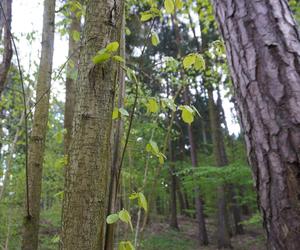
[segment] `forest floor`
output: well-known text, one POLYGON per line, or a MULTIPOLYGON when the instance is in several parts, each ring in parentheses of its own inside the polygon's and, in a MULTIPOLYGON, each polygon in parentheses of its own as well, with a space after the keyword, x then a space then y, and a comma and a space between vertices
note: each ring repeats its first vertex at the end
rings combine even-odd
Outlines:
MULTIPOLYGON (((197 247, 197 226, 196 221, 190 218, 184 217, 179 217, 178 220, 179 227, 179 231, 171 229, 167 223, 162 223, 154 222, 149 225, 144 233, 144 239, 141 243, 140 249, 143 250, 199 250, 197 249, 206 250, 213 250, 217 249, 216 230, 216 226, 215 222, 211 221, 207 221, 207 227, 209 238, 210 245, 203 247, 197 247)), ((231 241, 233 249, 242 250, 265 250, 265 237, 262 228, 258 228, 257 226, 245 226, 245 235, 237 235, 232 237, 231 241)))

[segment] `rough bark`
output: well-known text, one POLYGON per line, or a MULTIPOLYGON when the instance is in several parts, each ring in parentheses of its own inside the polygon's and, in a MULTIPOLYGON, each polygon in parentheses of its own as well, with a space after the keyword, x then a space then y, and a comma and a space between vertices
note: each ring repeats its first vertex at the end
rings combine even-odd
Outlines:
POLYGON ((40 204, 42 180, 42 176, 43 160, 45 145, 48 117, 50 92, 52 68, 54 41, 55 0, 45 0, 44 3, 43 28, 42 37, 42 44, 41 55, 36 88, 36 105, 33 120, 32 131, 30 137, 28 155, 28 182, 29 188, 28 192, 29 216, 24 217, 22 244, 22 249, 27 250, 34 250, 38 248, 39 215, 40 211, 40 204))
POLYGON ((108 194, 107 189, 111 164, 110 142, 114 93, 117 76, 117 64, 111 60, 97 65, 92 65, 92 59, 98 51, 102 49, 109 43, 118 40, 118 34, 121 24, 121 10, 123 5, 121 0, 110 1, 104 0, 87 1, 85 21, 83 32, 83 47, 80 54, 79 79, 78 78, 79 87, 76 96, 76 104, 73 124, 72 141, 70 146, 69 161, 68 167, 69 171, 65 178, 65 183, 63 205, 62 237, 61 248, 69 250, 76 249, 103 249, 105 240, 104 232, 105 230, 107 207, 107 198, 108 194))
POLYGON ((286 0, 271 0, 259 1, 237 0, 214 0, 213 3, 220 30, 225 42, 228 60, 232 75, 236 98, 245 135, 248 156, 254 175, 260 208, 263 215, 264 225, 267 232, 269 249, 300 249, 300 160, 300 53, 300 42, 298 28, 289 8, 286 0))
POLYGON ((0 10, 1 14, 1 20, 2 24, 0 22, 0 27, 2 31, 2 29, 1 25, 2 25, 4 30, 3 43, 4 49, 2 55, 2 61, 0 65, 0 97, 6 85, 6 80, 7 76, 11 63, 12 56, 13 54, 11 38, 11 32, 12 10, 12 0, 5 0, 3 1, 2 1, 0 10), (5 16, 3 13, 4 10, 5 16))
MULTIPOLYGON (((218 113, 217 108, 214 102, 213 93, 213 89, 210 85, 207 89, 208 95, 209 114, 211 131, 212 137, 213 147, 213 151, 215 159, 215 165, 219 167, 223 167, 228 164, 226 155, 220 123, 220 118, 218 113)), ((218 241, 218 248, 231 248, 230 236, 228 228, 229 228, 228 221, 227 204, 224 184, 220 184, 217 189, 217 193, 218 221, 218 231, 217 235, 218 241)))

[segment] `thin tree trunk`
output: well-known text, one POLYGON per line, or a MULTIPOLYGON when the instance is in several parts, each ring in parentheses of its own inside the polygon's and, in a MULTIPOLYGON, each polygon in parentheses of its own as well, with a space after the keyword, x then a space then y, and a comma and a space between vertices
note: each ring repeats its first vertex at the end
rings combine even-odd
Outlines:
POLYGON ((236 98, 244 130, 248 156, 256 183, 258 198, 268 239, 268 248, 279 250, 287 249, 292 250, 300 249, 300 183, 299 179, 300 173, 300 99, 300 41, 298 29, 286 0, 251 1, 247 0, 213 0, 216 15, 220 30, 225 42, 227 54, 233 80, 236 98))
POLYGON ((7 83, 7 75, 10 68, 13 52, 11 38, 11 32, 12 10, 12 0, 5 0, 1 1, 1 6, 0 10, 1 14, 1 20, 3 23, 4 33, 4 37, 3 41, 4 49, 2 53, 2 61, 0 65, 0 97, 4 90, 7 83), (4 18, 3 12, 4 10, 5 16, 4 18))
POLYGON ((22 250, 34 250, 38 248, 39 215, 40 211, 40 204, 42 181, 42 176, 43 160, 45 145, 47 126, 48 120, 49 104, 51 80, 54 42, 55 5, 55 0, 45 0, 44 3, 43 29, 42 38, 42 45, 41 56, 36 89, 36 104, 34 113, 32 131, 30 137, 28 156, 28 183, 29 187, 28 194, 29 199, 26 204, 29 204, 29 212, 26 207, 26 213, 28 213, 24 219, 23 229, 22 246, 22 250))
MULTIPOLYGON (((120 184, 118 179, 120 171, 120 163, 122 152, 122 140, 124 129, 124 122, 120 117, 118 120, 113 122, 112 139, 112 163, 110 181, 109 187, 108 204, 108 215, 116 212, 117 206, 117 198, 120 184)), ((118 73, 118 87, 119 87, 117 96, 118 98, 118 105, 117 103, 119 109, 124 107, 125 91, 125 73, 123 69, 119 66, 118 73)), ((116 224, 107 224, 105 239, 105 250, 113 250, 114 238, 116 224)), ((125 21, 126 23, 125 15, 125 11, 123 11, 122 20, 122 25, 120 35, 120 56, 125 59, 125 21)), ((125 66, 125 62, 122 62, 123 66, 125 66)))
MULTIPOLYGON (((224 146, 223 137, 220 124, 220 119, 213 97, 213 91, 212 87, 207 87, 208 92, 209 114, 211 127, 211 131, 213 144, 213 149, 215 160, 215 164, 219 167, 223 167, 228 164, 225 150, 224 146)), ((218 232, 217 236, 218 240, 218 248, 231 248, 228 220, 227 207, 226 197, 224 184, 220 184, 217 189, 218 209, 218 232)))
POLYGON ((87 1, 84 31, 83 32, 83 47, 80 55, 79 78, 79 87, 76 96, 76 102, 72 136, 72 141, 70 147, 69 156, 70 160, 68 165, 69 171, 65 178, 65 184, 63 204, 62 239, 60 248, 65 250, 82 249, 104 249, 105 239, 105 230, 107 210, 107 198, 108 194, 107 190, 109 178, 109 171, 111 168, 111 154, 110 144, 115 85, 117 78, 117 63, 111 60, 95 65, 92 64, 92 59, 98 51, 102 49, 109 43, 118 40, 122 17, 121 15, 123 6, 122 0, 109 1, 101 0, 87 1))
POLYGON ((77 13, 71 11, 70 15, 71 23, 69 29, 69 46, 68 57, 70 61, 67 68, 66 87, 65 105, 64 120, 64 127, 66 130, 64 137, 64 153, 67 157, 71 139, 71 138, 75 108, 76 98, 76 81, 74 78, 75 73, 78 71, 79 55, 79 42, 74 39, 74 32, 81 33, 81 17, 79 17, 77 13))
MULTIPOLYGON (((203 201, 201 195, 199 186, 198 186, 196 187, 195 188, 195 200, 196 214, 196 218, 198 225, 198 233, 197 237, 200 245, 208 245, 208 239, 206 227, 205 223, 204 210, 203 201)), ((192 164, 193 167, 196 168, 198 167, 198 162, 195 145, 194 140, 194 138, 191 125, 188 125, 188 134, 190 146, 190 152, 192 164)), ((185 102, 188 106, 190 102, 189 99, 189 91, 187 86, 184 93, 185 102)))
POLYGON ((170 227, 176 230, 180 230, 179 229, 177 218, 177 208, 176 189, 176 178, 174 162, 174 158, 172 150, 172 143, 173 142, 169 141, 169 165, 170 185, 170 227))

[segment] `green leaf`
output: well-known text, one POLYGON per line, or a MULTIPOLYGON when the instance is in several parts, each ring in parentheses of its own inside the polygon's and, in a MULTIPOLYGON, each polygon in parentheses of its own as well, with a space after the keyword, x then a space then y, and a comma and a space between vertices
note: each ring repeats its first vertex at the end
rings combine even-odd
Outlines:
POLYGON ((112 59, 118 62, 125 62, 125 60, 120 56, 116 55, 112 57, 112 59))
POLYGON ((119 108, 119 112, 124 116, 129 116, 129 114, 127 110, 123 108, 119 108))
POLYGON ((112 114, 112 119, 114 120, 118 118, 119 118, 119 109, 116 107, 115 107, 112 114))
POLYGON ((153 98, 149 99, 149 100, 147 104, 147 107, 148 111, 152 113, 156 113, 159 109, 159 106, 154 98, 153 98))
POLYGON ((76 30, 75 29, 72 33, 72 36, 73 40, 77 42, 80 41, 80 32, 79 32, 76 30))
POLYGON ((145 22, 149 20, 153 17, 152 13, 148 12, 142 12, 141 15, 141 21, 144 22, 145 22))
POLYGON ((135 248, 130 241, 122 241, 119 243, 118 250, 135 250, 135 248))
POLYGON ((166 10, 167 13, 169 14, 173 14, 174 12, 174 8, 175 8, 173 0, 165 0, 164 2, 164 6, 166 10))
POLYGON ((106 52, 103 50, 101 51, 95 56, 94 56, 92 60, 94 64, 99 64, 108 60, 109 58, 110 60, 111 54, 106 52))
POLYGON ((119 43, 116 41, 114 42, 109 43, 106 47, 106 50, 109 52, 116 52, 117 51, 119 47, 119 43))
POLYGON ((182 117, 183 121, 189 124, 189 125, 194 121, 194 117, 193 112, 188 111, 187 109, 183 109, 182 112, 182 117))
POLYGON ((143 193, 139 192, 138 195, 138 205, 144 209, 145 211, 146 213, 148 209, 148 207, 147 201, 143 193))
POLYGON ((154 153, 157 154, 159 153, 159 149, 157 143, 155 141, 151 140, 149 142, 154 153))
POLYGON ((112 214, 108 216, 107 216, 106 220, 107 224, 112 224, 118 221, 119 219, 119 215, 117 214, 112 214))
POLYGON ((195 63, 196 59, 196 55, 194 54, 190 54, 186 56, 183 61, 183 65, 185 69, 188 69, 189 68, 195 63))
POLYGON ((130 225, 131 229, 132 231, 133 229, 132 223, 131 221, 131 217, 128 211, 124 209, 120 210, 122 211, 119 211, 118 215, 120 220, 130 225))
POLYGON ((178 10, 181 10, 183 6, 183 4, 182 0, 175 0, 175 5, 178 10))
POLYGON ((158 45, 160 41, 158 36, 156 32, 153 32, 151 37, 151 41, 154 46, 157 46, 158 45))
POLYGON ((203 71, 205 68, 205 61, 202 55, 198 54, 197 54, 195 59, 195 63, 194 66, 196 70, 203 71))
POLYGON ((131 35, 131 32, 129 28, 127 26, 125 29, 126 36, 127 34, 128 36, 131 35))
POLYGON ((130 200, 133 200, 139 198, 139 193, 133 192, 135 193, 132 193, 129 197, 130 200))

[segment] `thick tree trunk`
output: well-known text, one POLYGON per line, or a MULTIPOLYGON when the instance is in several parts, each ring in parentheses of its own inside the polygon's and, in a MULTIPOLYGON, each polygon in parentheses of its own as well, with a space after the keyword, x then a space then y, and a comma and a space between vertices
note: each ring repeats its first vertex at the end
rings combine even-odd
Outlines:
POLYGON ((79 78, 79 87, 76 96, 76 105, 73 125, 72 140, 70 147, 69 156, 70 160, 68 165, 69 171, 65 178, 65 184, 63 206, 62 237, 61 248, 66 250, 81 249, 103 249, 105 240, 104 232, 105 230, 107 207, 107 198, 108 194, 107 189, 109 177, 108 175, 111 167, 111 155, 110 145, 113 103, 115 87, 115 82, 117 78, 117 64, 111 60, 97 65, 92 65, 92 59, 98 51, 102 49, 109 43, 118 40, 118 31, 120 31, 122 16, 121 17, 122 0, 109 1, 103 0, 87 1, 84 31, 83 32, 83 47, 80 55, 79 78))
POLYGON ((1 1, 1 6, 0 10, 1 20, 2 24, 0 24, 1 33, 2 31, 2 27, 1 25, 3 25, 4 31, 3 46, 4 46, 2 54, 2 61, 0 65, 0 96, 5 88, 7 81, 7 76, 10 66, 13 53, 11 38, 11 33, 12 11, 12 0, 5 0, 1 1))
POLYGON ((300 149, 300 52, 300 42, 298 28, 292 16, 286 0, 270 0, 260 1, 238 0, 213 0, 214 6, 221 33, 224 38, 236 96, 246 140, 248 157, 252 167, 258 193, 258 198, 268 238, 268 249, 287 249, 292 250, 300 249, 300 149))
MULTIPOLYGON (((217 167, 223 167, 228 164, 223 139, 220 123, 220 118, 218 113, 217 108, 214 102, 213 93, 213 89, 210 85, 207 89, 208 95, 209 115, 213 146, 213 151, 215 159, 215 163, 217 167)), ((217 189, 218 211, 218 231, 217 235, 218 241, 218 247, 222 249, 223 248, 231 248, 228 220, 227 205, 225 190, 224 184, 220 184, 217 189)))
POLYGON ((39 215, 40 211, 40 204, 42 180, 42 176, 43 160, 48 119, 49 104, 51 80, 54 42, 55 4, 55 0, 45 0, 44 3, 43 29, 42 38, 42 46, 40 63, 36 89, 36 105, 33 120, 32 131, 30 137, 28 156, 28 183, 29 187, 28 194, 29 199, 27 203, 29 207, 29 212, 26 204, 26 213, 30 212, 24 219, 22 245, 22 249, 34 250, 38 248, 39 215))

